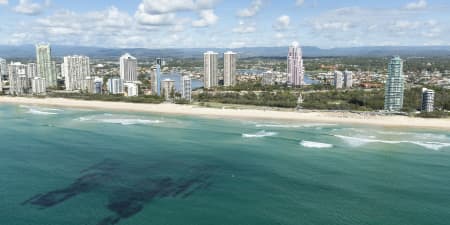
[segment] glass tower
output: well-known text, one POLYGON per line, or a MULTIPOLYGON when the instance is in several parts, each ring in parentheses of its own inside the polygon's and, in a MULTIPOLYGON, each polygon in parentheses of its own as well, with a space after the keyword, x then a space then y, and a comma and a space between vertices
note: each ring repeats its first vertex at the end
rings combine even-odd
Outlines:
POLYGON ((403 108, 404 90, 404 85, 403 64, 403 60, 398 56, 394 56, 391 60, 388 66, 388 77, 386 82, 385 93, 385 102, 384 106, 385 110, 390 111, 399 111, 403 108))

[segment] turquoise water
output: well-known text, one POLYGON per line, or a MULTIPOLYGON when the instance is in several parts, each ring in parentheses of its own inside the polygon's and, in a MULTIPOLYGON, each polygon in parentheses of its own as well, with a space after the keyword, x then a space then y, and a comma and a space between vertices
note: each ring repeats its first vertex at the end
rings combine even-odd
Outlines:
POLYGON ((447 224, 450 217, 450 132, 389 129, 369 127, 354 127, 329 124, 263 122, 259 121, 197 118, 180 116, 134 114, 29 106, 0 105, 0 225, 138 225, 143 224, 174 225, 325 224, 387 224, 398 225, 447 224))

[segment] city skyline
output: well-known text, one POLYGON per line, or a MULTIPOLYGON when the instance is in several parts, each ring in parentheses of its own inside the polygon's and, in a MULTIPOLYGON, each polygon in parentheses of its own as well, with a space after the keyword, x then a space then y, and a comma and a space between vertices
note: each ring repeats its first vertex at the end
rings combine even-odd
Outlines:
POLYGON ((382 1, 360 2, 350 0, 335 2, 327 0, 249 0, 243 1, 203 0, 173 1, 169 4, 162 4, 161 0, 102 1, 88 2, 84 0, 73 2, 58 0, 0 0, 0 18, 3 22, 0 26, 0 44, 9 45, 32 44, 42 42, 50 42, 56 45, 73 45, 115 47, 171 48, 184 47, 214 47, 233 48, 247 46, 287 46, 293 41, 298 41, 301 46, 316 46, 324 48, 358 46, 403 45, 423 46, 428 45, 450 45, 450 26, 445 22, 449 19, 447 14, 450 4, 443 0, 403 0, 395 2, 382 1))

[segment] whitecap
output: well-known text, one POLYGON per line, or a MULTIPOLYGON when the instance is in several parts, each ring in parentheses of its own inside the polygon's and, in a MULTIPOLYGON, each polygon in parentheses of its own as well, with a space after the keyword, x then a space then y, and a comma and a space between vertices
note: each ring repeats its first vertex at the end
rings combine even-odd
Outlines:
POLYGON ((350 145, 354 147, 358 147, 370 143, 374 143, 395 144, 412 144, 420 146, 429 149, 438 151, 444 148, 450 147, 450 143, 440 142, 420 141, 398 140, 399 141, 390 140, 374 139, 375 137, 374 136, 366 137, 354 137, 339 135, 334 135, 334 136, 342 139, 350 145))
POLYGON ((312 124, 257 124, 254 126, 259 127, 276 128, 310 128, 314 127, 331 126, 335 126, 336 124, 315 123, 310 123, 312 124))
POLYGON ((28 112, 29 114, 40 115, 57 115, 58 113, 53 112, 49 112, 41 111, 36 109, 30 108, 28 112))
POLYGON ((304 147, 311 148, 332 148, 333 146, 332 144, 316 142, 308 141, 303 141, 299 143, 304 147))
POLYGON ((84 122, 91 121, 101 123, 118 124, 127 126, 130 125, 144 125, 159 124, 164 122, 160 120, 152 120, 139 118, 127 117, 115 116, 111 114, 103 114, 105 115, 98 116, 82 117, 78 118, 79 121, 84 122))
POLYGON ((253 134, 245 134, 247 133, 242 134, 242 137, 247 138, 261 138, 265 137, 274 136, 278 134, 279 133, 273 132, 267 132, 263 130, 253 134))

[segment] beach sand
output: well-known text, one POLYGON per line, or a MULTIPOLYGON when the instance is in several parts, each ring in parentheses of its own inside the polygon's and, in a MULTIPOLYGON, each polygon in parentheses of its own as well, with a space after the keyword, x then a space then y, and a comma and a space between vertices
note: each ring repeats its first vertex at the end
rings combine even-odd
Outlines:
POLYGON ((79 108, 83 108, 107 110, 130 112, 141 112, 163 114, 198 116, 218 118, 241 118, 272 121, 280 120, 289 121, 316 122, 338 124, 351 124, 393 127, 428 128, 450 130, 450 119, 430 119, 393 115, 385 116, 364 114, 348 112, 326 112, 304 111, 300 112, 294 111, 282 111, 255 109, 231 109, 211 108, 189 105, 161 104, 146 104, 115 102, 91 101, 57 98, 34 98, 16 97, 0 96, 0 103, 15 104, 24 104, 79 108))

